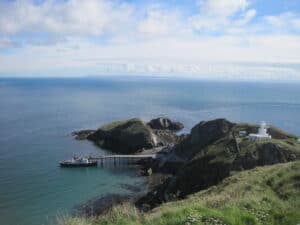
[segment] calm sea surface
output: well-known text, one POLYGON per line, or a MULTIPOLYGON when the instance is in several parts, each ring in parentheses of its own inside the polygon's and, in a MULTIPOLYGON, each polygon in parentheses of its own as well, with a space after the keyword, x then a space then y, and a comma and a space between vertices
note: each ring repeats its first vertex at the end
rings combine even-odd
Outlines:
POLYGON ((85 155, 107 153, 86 141, 76 141, 70 136, 71 131, 89 128, 96 128, 108 121, 137 117, 147 120, 160 116, 165 116, 184 122, 186 132, 199 121, 213 118, 222 117, 235 121, 245 121, 258 123, 264 120, 300 136, 300 84, 251 83, 213 82, 143 78, 84 78, 79 79, 0 79, 0 220, 2 225, 33 225, 48 224, 55 219, 55 215, 69 213, 73 207, 95 197, 110 193, 129 193, 122 184, 139 184, 145 182, 144 178, 136 177, 136 170, 132 168, 123 169, 105 168, 60 169, 57 165, 59 161, 70 157, 74 154, 85 155))

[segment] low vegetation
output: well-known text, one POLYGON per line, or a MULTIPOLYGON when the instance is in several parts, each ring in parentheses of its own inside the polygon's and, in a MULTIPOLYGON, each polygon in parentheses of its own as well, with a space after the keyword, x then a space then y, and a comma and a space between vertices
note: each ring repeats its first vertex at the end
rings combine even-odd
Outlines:
POLYGON ((116 121, 106 124, 100 127, 101 130, 108 131, 112 130, 119 126, 123 126, 129 123, 129 124, 142 123, 142 121, 141 120, 137 118, 133 118, 133 119, 124 120, 116 121))
POLYGON ((155 209, 147 213, 141 213, 133 206, 129 204, 125 204, 115 207, 106 214, 99 217, 91 219, 73 218, 65 219, 60 221, 60 225, 107 225, 112 224, 127 225, 151 225, 155 224, 168 225, 179 225, 206 224, 219 225, 223 224, 234 225, 295 225, 300 223, 300 161, 286 163, 254 168, 256 169, 239 172, 225 179, 217 185, 189 196, 183 200, 166 203, 155 209))

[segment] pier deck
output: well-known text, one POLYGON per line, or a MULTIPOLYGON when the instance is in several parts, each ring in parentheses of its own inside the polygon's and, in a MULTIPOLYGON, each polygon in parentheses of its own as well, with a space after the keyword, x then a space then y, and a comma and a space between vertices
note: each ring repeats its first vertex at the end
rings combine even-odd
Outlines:
POLYGON ((102 167, 105 165, 109 166, 112 162, 114 166, 119 165, 134 164, 138 164, 139 161, 144 159, 146 160, 150 160, 155 158, 156 156, 156 154, 131 154, 125 155, 117 154, 114 154, 110 155, 104 155, 94 156, 88 157, 91 159, 100 161, 102 167))
POLYGON ((140 159, 155 158, 156 154, 143 154, 137 155, 131 154, 133 155, 126 155, 115 154, 111 155, 107 155, 93 156, 92 156, 88 158, 97 160, 106 159, 120 158, 124 159, 140 159))

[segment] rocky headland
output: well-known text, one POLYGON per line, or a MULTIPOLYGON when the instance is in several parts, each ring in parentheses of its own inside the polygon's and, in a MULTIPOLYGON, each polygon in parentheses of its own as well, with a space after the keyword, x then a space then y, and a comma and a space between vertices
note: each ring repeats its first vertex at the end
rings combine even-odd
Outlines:
POLYGON ((145 209, 153 208, 164 202, 175 200, 217 184, 225 178, 239 171, 252 169, 258 166, 262 166, 298 160, 300 159, 300 146, 297 142, 297 137, 272 126, 268 130, 269 134, 272 135, 272 139, 261 140, 257 141, 251 141, 246 137, 239 137, 239 131, 245 131, 248 133, 257 133, 259 126, 257 125, 242 123, 233 123, 225 119, 215 119, 217 120, 205 121, 200 122, 191 129, 191 133, 186 135, 184 139, 169 149, 166 154, 158 154, 158 156, 152 164, 152 171, 165 171, 174 174, 137 202, 138 206, 145 209))
POLYGON ((126 154, 139 152, 143 150, 152 149, 161 146, 174 145, 180 140, 180 136, 175 133, 183 128, 183 124, 178 122, 174 122, 167 118, 159 118, 151 120, 147 123, 138 118, 128 119, 129 120, 116 121, 102 126, 96 130, 84 130, 72 133, 76 139, 81 140, 87 139, 91 141, 101 148, 109 150, 114 152, 126 154))
POLYGON ((258 166, 262 166, 298 160, 300 159, 300 144, 297 143, 297 137, 270 125, 267 132, 273 137, 270 139, 252 141, 246 136, 239 135, 241 131, 247 134, 258 132, 259 125, 243 123, 234 123, 224 119, 217 119, 209 121, 201 121, 192 128, 190 134, 177 135, 176 132, 184 127, 180 122, 174 122, 167 118, 157 118, 147 123, 139 119, 132 119, 114 122, 103 126, 96 130, 87 130, 74 133, 76 139, 86 139, 91 141, 102 148, 121 153, 136 153, 142 150, 147 151, 159 146, 162 148, 157 154, 156 158, 150 163, 144 165, 145 172, 151 169, 152 173, 162 172, 169 175, 168 177, 158 182, 152 190, 142 197, 137 200, 135 204, 141 209, 146 210, 151 209, 161 204, 161 203, 184 198, 190 194, 206 189, 221 182, 225 178, 231 176, 239 171, 252 169, 258 166))

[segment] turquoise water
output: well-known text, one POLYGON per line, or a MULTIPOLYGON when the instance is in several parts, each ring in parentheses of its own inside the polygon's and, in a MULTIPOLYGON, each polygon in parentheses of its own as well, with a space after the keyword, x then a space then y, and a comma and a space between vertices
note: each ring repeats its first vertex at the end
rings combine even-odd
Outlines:
POLYGON ((56 215, 69 213, 73 207, 95 197, 110 193, 129 193, 126 189, 122 188, 122 184, 135 184, 145 182, 144 178, 136 177, 137 171, 133 168, 105 168, 60 169, 56 164, 63 159, 70 158, 73 154, 86 155, 108 153, 85 141, 77 141, 72 138, 70 133, 75 130, 98 127, 105 122, 132 117, 140 117, 146 120, 159 116, 167 116, 185 123, 187 132, 196 123, 203 120, 219 117, 225 117, 234 121, 246 121, 259 123, 262 119, 300 136, 300 84, 253 83, 221 82, 211 82, 184 80, 174 80, 147 78, 98 78, 78 79, 0 79, 0 214, 1 224, 10 225, 32 225, 47 224, 54 220, 56 215))

